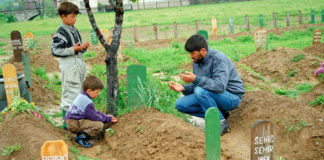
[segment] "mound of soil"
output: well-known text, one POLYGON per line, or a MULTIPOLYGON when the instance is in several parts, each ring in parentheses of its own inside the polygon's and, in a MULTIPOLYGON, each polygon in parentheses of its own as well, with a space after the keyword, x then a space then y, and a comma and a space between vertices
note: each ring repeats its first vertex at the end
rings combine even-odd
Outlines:
POLYGON ((234 110, 228 120, 231 126, 231 129, 229 133, 222 136, 222 147, 225 151, 225 153, 230 155, 230 159, 236 160, 239 159, 250 159, 251 127, 256 122, 259 120, 269 120, 275 126, 275 159, 277 159, 281 156, 287 159, 313 159, 321 159, 324 155, 324 122, 323 120, 324 114, 309 106, 297 102, 285 96, 279 96, 263 91, 250 91, 245 94, 242 102, 238 108, 234 110), (303 122, 309 125, 293 130, 293 128, 298 126, 298 124, 303 122))
POLYGON ((302 51, 295 49, 285 48, 279 47, 272 51, 263 52, 259 51, 254 53, 247 57, 240 59, 239 63, 245 64, 256 72, 261 74, 261 76, 264 76, 267 80, 271 82, 275 85, 279 86, 283 84, 289 87, 293 87, 297 84, 306 83, 306 82, 311 83, 318 83, 318 80, 314 76, 314 71, 318 68, 321 63, 320 59, 303 53, 302 51), (305 56, 298 61, 293 63, 293 59, 301 55, 305 56))
POLYGON ((119 117, 119 121, 113 128, 116 134, 111 137, 105 137, 111 147, 113 152, 117 159, 190 159, 205 159, 205 138, 204 133, 197 128, 174 116, 162 113, 152 108, 148 112, 146 107, 141 109, 119 117))
POLYGON ((55 100, 59 101, 59 96, 56 96, 54 92, 46 87, 46 86, 48 83, 48 82, 33 74, 32 75, 32 94, 33 102, 38 106, 46 106, 51 105, 54 103, 54 99, 55 100))
POLYGON ((324 58, 324 43, 319 43, 321 44, 309 46, 304 48, 303 51, 308 54, 311 55, 319 57, 324 58))
MULTIPOLYGON (((65 136, 68 132, 58 128, 53 127, 52 125, 41 119, 31 114, 20 114, 12 118, 9 111, 9 114, 3 117, 4 119, 0 126, 0 132, 1 130, 0 139, 0 148, 1 150, 7 146, 12 146, 16 144, 21 144, 21 149, 12 155, 10 156, 1 156, 0 159, 15 159, 19 160, 28 159, 40 159, 41 149, 44 142, 50 140, 63 140, 68 144, 66 145, 72 146, 72 144, 65 140, 65 136)), ((73 157, 73 153, 69 153, 69 157, 73 157)))
MULTIPOLYGON (((296 100, 307 105, 309 105, 312 101, 316 100, 316 98, 323 95, 324 94, 323 90, 324 92, 324 83, 322 83, 324 82, 320 83, 314 86, 311 91, 303 94, 299 96, 298 96, 296 100)), ((324 104, 319 105, 313 106, 314 108, 318 109, 322 112, 324 112, 324 104)))

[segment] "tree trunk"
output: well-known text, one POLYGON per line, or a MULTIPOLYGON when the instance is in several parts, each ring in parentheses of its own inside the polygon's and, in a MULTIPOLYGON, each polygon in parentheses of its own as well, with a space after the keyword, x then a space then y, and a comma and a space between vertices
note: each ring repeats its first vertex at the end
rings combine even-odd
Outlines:
POLYGON ((123 14, 124 14, 123 5, 123 0, 116 0, 115 5, 112 0, 110 0, 110 3, 114 6, 115 16, 115 23, 112 40, 110 46, 104 38, 97 25, 89 4, 89 0, 84 0, 86 9, 88 14, 89 20, 100 42, 104 47, 107 54, 105 61, 106 62, 107 78, 107 94, 106 113, 114 114, 116 117, 117 113, 118 89, 118 81, 117 58, 117 53, 120 43, 121 34, 122 30, 123 14))

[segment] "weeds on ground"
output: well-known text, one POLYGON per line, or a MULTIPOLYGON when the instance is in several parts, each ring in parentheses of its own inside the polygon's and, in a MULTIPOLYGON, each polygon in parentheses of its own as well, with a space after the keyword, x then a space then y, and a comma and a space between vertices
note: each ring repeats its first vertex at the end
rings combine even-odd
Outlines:
POLYGON ((300 130, 309 126, 313 126, 310 124, 309 124, 306 122, 302 120, 297 119, 292 121, 294 121, 294 123, 285 122, 284 125, 285 128, 288 133, 291 132, 293 132, 300 131, 300 130))
POLYGON ((5 146, 4 150, 3 148, 2 151, 1 155, 3 156, 10 155, 14 154, 14 153, 19 151, 21 149, 21 145, 22 144, 18 143, 12 146, 5 146))
POLYGON ((324 104, 324 94, 322 95, 317 97, 316 100, 311 101, 310 104, 311 106, 322 105, 324 104))
POLYGON ((291 61, 292 62, 298 62, 302 60, 303 58, 304 60, 305 55, 303 54, 299 54, 295 55, 291 61))
POLYGON ((303 83, 305 84, 301 84, 294 87, 296 88, 292 90, 290 90, 283 88, 276 89, 273 91, 276 93, 274 94, 287 96, 294 99, 299 95, 303 93, 304 93, 308 92, 312 90, 313 84, 303 83))
POLYGON ((296 70, 289 71, 287 75, 288 77, 292 77, 296 75, 298 72, 297 68, 296 70))

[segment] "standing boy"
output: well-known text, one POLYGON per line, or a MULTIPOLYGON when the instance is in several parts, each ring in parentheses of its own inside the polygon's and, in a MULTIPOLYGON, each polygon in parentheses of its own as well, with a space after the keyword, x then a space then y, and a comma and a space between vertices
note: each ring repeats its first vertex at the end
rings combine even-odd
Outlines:
POLYGON ((184 82, 191 83, 183 85, 171 81, 169 85, 170 89, 179 92, 181 92, 185 95, 176 101, 176 108, 181 112, 199 117, 204 118, 206 112, 209 107, 213 107, 217 108, 220 114, 221 131, 221 135, 225 134, 229 129, 229 125, 225 118, 228 112, 236 108, 240 103, 245 92, 243 83, 230 59, 223 53, 212 49, 208 47, 208 44, 204 37, 200 35, 192 35, 187 41, 185 45, 186 51, 190 53, 190 57, 193 62, 193 73, 187 72, 184 74, 180 74, 180 77, 184 82))
POLYGON ((96 98, 104 87, 102 82, 98 78, 94 76, 88 76, 83 84, 83 92, 78 95, 69 108, 68 112, 66 114, 65 118, 65 122, 69 131, 73 133, 77 134, 75 140, 78 143, 84 147, 90 147, 94 144, 86 141, 91 137, 94 137, 98 135, 106 129, 111 122, 116 123, 117 119, 111 115, 107 115, 96 110, 93 103, 92 99, 96 98))
MULTIPOLYGON (((51 51, 53 55, 60 58, 60 64, 59 68, 62 75, 62 91, 61 102, 60 106, 62 110, 63 118, 70 105, 77 95, 81 92, 82 88, 82 84, 85 78, 86 70, 86 66, 84 61, 82 57, 82 53, 84 53, 89 46, 88 42, 82 44, 82 40, 79 32, 74 26, 76 22, 77 15, 79 11, 78 7, 74 4, 70 2, 62 2, 59 7, 58 12, 62 20, 62 23, 53 37, 52 42, 51 51)), ((64 129, 66 126, 64 123, 64 129)))

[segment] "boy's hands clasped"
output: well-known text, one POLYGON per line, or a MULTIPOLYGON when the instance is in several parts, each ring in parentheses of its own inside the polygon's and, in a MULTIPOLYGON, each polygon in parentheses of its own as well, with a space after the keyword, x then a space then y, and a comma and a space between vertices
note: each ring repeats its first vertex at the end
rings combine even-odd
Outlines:
MULTIPOLYGON (((180 78, 185 82, 189 83, 194 81, 196 77, 196 75, 190 72, 187 72, 187 70, 184 74, 180 74, 180 78)), ((180 84, 172 81, 170 81, 169 85, 170 89, 175 91, 180 92, 184 91, 184 87, 180 84)))
POLYGON ((74 51, 77 52, 81 51, 82 50, 86 50, 89 46, 89 42, 88 41, 83 44, 81 46, 79 41, 78 43, 74 45, 74 51))

